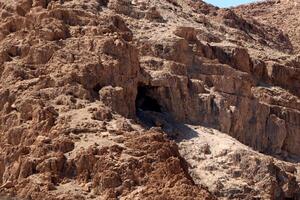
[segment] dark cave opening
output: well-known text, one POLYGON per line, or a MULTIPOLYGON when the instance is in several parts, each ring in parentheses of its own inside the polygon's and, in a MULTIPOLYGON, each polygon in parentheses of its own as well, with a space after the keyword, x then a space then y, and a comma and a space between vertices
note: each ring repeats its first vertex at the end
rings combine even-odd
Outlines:
POLYGON ((154 89, 154 87, 146 86, 139 86, 138 88, 138 92, 135 103, 137 113, 143 111, 150 111, 162 113, 162 108, 158 101, 152 97, 151 96, 151 91, 155 90, 154 89))
POLYGON ((109 0, 98 0, 98 2, 100 6, 104 6, 107 7, 109 2, 109 0))
POLYGON ((162 107, 157 98, 158 96, 159 98, 157 91, 158 87, 148 86, 142 85, 138 87, 138 90, 135 102, 136 113, 136 117, 137 117, 139 122, 145 127, 148 128, 160 126, 163 124, 159 123, 166 113, 165 114, 165 109, 162 107))
POLYGON ((170 111, 165 103, 168 102, 162 102, 168 90, 166 88, 151 86, 141 85, 138 87, 138 91, 135 102, 136 112, 136 116, 139 124, 143 126, 144 128, 149 129, 155 127, 159 128, 165 132, 171 139, 175 139, 177 136, 173 129, 178 126, 182 126, 181 124, 176 122, 176 121, 172 115, 169 111, 170 111))
POLYGON ((90 91, 90 93, 93 99, 95 100, 99 100, 99 92, 103 87, 104 86, 99 83, 95 84, 94 86, 90 91))

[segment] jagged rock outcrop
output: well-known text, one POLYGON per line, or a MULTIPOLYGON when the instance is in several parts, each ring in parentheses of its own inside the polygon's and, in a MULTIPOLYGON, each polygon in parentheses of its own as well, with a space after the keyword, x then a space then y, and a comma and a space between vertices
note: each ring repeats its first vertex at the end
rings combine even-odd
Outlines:
MULTIPOLYGON (((245 17, 230 9, 219 9, 200 1, 165 0, 161 1, 125 0, 84 1, 80 0, 60 1, 50 0, 46 1, 38 0, 0 1, 0 186, 0 192, 27 199, 118 199, 215 199, 214 195, 226 198, 254 198, 258 196, 269 198, 299 198, 299 184, 297 168, 300 155, 300 64, 294 49, 296 40, 279 29, 249 17, 245 17), (241 176, 243 180, 258 180, 250 186, 264 188, 267 184, 271 187, 264 191, 246 189, 236 195, 232 191, 225 189, 216 194, 215 188, 204 188, 199 178, 196 185, 188 172, 189 166, 180 155, 176 144, 168 139, 164 132, 168 128, 169 139, 173 137, 171 124, 160 121, 160 115, 168 116, 178 123, 186 123, 214 128, 226 133, 258 151, 275 157, 275 161, 261 155, 260 164, 255 164, 257 159, 251 159, 253 154, 246 151, 239 155, 245 157, 234 164, 246 170, 241 176), (163 130, 152 129, 148 131, 142 125, 145 118, 150 125, 160 126, 163 130), (290 165, 276 158, 294 162, 292 171, 287 169, 290 165), (259 181, 265 175, 272 180, 259 181), (258 174, 251 172, 261 167, 258 174)), ((175 138, 186 133, 179 131, 175 138)))

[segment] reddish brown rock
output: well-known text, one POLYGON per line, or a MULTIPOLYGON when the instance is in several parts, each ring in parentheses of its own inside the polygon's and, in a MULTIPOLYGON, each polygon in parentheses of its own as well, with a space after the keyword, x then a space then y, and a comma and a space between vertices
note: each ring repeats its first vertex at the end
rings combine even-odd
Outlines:
MULTIPOLYGON (((280 22, 275 27, 258 18, 262 13, 253 19, 251 13, 239 9, 220 9, 199 1, 156 1, 134 0, 84 1, 80 0, 60 1, 33 0, 11 1, 0 0, 0 181, 0 193, 27 199, 92 199, 100 197, 115 199, 214 199, 214 195, 220 197, 253 199, 258 195, 264 198, 299 198, 299 175, 297 171, 300 153, 299 58, 297 54, 297 35, 280 30, 280 22), (249 185, 265 192, 238 187, 238 194, 228 189, 236 184, 224 181, 215 182, 219 193, 213 188, 203 188, 200 180, 195 184, 193 174, 189 174, 190 167, 180 155, 176 143, 169 140, 181 136, 186 136, 184 140, 192 141, 193 136, 189 137, 190 129, 181 132, 176 129, 182 122, 218 129, 256 150, 274 157, 270 160, 263 155, 258 160, 253 158, 249 148, 239 156, 243 157, 229 167, 228 173, 245 181, 256 180, 249 185), (158 126, 149 131, 148 126, 158 126), (286 160, 277 164, 278 159, 286 160), (269 176, 268 181, 260 180, 269 176)), ((195 162, 200 166, 215 153, 212 146, 204 145, 199 151, 204 151, 205 156, 195 162)), ((250 6, 255 13, 260 5, 267 5, 271 8, 278 8, 277 3, 269 2, 250 6)), ((215 168, 211 163, 201 172, 215 168)), ((291 1, 283 1, 281 5, 290 6, 291 1)), ((227 159, 225 150, 219 155, 227 159)), ((219 170, 228 165, 223 163, 219 170)), ((293 10, 299 10, 296 5, 293 10)))

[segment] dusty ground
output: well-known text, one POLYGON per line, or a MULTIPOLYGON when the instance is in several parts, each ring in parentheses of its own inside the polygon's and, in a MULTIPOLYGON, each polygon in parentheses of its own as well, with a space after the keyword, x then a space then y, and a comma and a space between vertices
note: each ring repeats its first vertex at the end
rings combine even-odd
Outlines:
MULTIPOLYGON (((227 135, 216 130, 197 126, 190 126, 192 133, 186 135, 186 131, 185 130, 182 138, 178 138, 179 142, 178 143, 181 155, 186 159, 190 166, 190 173, 196 183, 204 185, 218 197, 218 199, 251 199, 255 198, 260 199, 280 199, 280 196, 276 196, 276 192, 272 195, 260 192, 262 187, 266 190, 264 191, 279 190, 280 186, 278 184, 276 188, 271 188, 272 182, 278 177, 280 173, 284 173, 285 168, 280 169, 281 166, 289 166, 291 170, 290 172, 296 171, 299 165, 279 161, 269 156, 257 153, 252 149, 242 144, 238 141, 227 135)), ((297 187, 298 182, 294 180, 290 180, 289 185, 284 187, 297 187)), ((299 173, 295 176, 299 178, 299 173)))

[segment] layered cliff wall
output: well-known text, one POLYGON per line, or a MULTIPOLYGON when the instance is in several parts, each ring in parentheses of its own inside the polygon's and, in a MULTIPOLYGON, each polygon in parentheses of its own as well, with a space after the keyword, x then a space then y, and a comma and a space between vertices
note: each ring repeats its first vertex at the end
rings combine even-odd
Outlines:
MULTIPOLYGON (((100 195, 106 198, 149 198, 153 195, 158 199, 170 197, 174 198, 211 199, 216 198, 201 186, 194 183, 188 172, 188 165, 180 155, 176 144, 168 139, 164 131, 153 128, 149 131, 141 125, 140 111, 147 111, 170 116, 176 123, 187 123, 217 129, 235 138, 256 150, 283 160, 297 162, 300 156, 300 64, 293 40, 280 29, 248 17, 244 17, 229 9, 219 9, 199 1, 131 1, 127 0, 89 1, 74 0, 66 1, 23 0, 19 1, 0 1, 0 98, 0 182, 3 193, 25 198, 38 199, 46 193, 48 199, 75 198, 92 199, 100 195)), ((282 191, 280 197, 296 197, 299 192, 295 169, 287 172, 282 166, 282 182, 275 182, 282 191)), ((152 125, 164 128, 154 117, 152 125)), ((269 190, 270 195, 274 197, 275 190, 269 190)))

